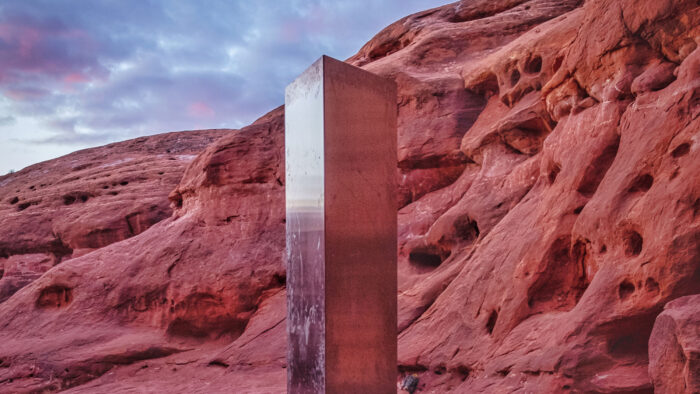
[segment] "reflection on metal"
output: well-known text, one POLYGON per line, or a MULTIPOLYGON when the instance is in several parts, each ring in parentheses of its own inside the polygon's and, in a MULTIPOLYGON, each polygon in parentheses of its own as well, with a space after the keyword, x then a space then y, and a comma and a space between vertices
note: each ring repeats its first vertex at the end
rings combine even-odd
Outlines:
POLYGON ((288 393, 392 393, 396 391, 396 309, 396 132, 396 89, 393 82, 352 66, 324 56, 287 87, 285 100, 286 166, 288 333, 288 393))

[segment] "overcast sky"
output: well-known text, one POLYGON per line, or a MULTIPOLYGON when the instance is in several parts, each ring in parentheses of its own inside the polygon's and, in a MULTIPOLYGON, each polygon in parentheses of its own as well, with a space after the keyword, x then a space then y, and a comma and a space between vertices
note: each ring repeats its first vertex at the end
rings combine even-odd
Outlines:
POLYGON ((0 0, 0 174, 83 148, 161 132, 208 128, 235 128, 243 126, 282 103, 284 87, 320 55, 325 54, 341 59, 347 58, 384 27, 408 14, 446 4, 449 0, 229 0, 188 1, 126 0, 81 1, 77 0, 0 0))

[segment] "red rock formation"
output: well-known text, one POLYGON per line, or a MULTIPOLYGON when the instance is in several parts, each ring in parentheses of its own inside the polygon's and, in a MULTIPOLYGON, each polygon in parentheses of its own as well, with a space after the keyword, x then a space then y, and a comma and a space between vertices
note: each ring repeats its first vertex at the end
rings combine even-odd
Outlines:
POLYGON ((209 144, 224 134, 225 130, 203 130, 191 132, 171 133, 141 138, 77 152, 58 159, 36 164, 16 173, 0 177, 0 226, 3 230, 0 239, 0 272, 0 303, 20 288, 31 282, 53 266, 69 259, 139 234, 157 222, 172 215, 166 196, 179 182, 185 167, 209 144))
MULTIPOLYGON (((284 271, 280 254, 284 247, 283 173, 281 167, 283 151, 282 112, 278 110, 269 116, 270 121, 238 131, 213 134, 222 137, 193 160, 168 200, 168 191, 150 187, 160 202, 171 205, 173 214, 140 234, 62 262, 0 304, 4 318, 0 325, 1 356, 0 380, 7 391, 53 391, 79 386, 81 390, 96 390, 81 385, 100 376, 104 379, 92 383, 106 386, 97 390, 109 390, 115 367, 153 359, 165 359, 169 380, 179 365, 186 365, 176 375, 195 383, 199 376, 212 377, 211 370, 219 372, 232 361, 219 356, 233 353, 233 359, 248 365, 272 365, 277 373, 283 363, 285 346, 284 327, 284 271), (265 334, 269 329, 266 310, 280 329, 265 334), (235 351, 239 347, 253 346, 256 351, 242 355, 235 351), (270 351, 251 341, 265 339, 270 351), (186 367, 195 360, 194 368, 186 367)), ((132 176, 146 178, 143 170, 159 172, 155 162, 131 172, 132 176)), ((239 378, 242 387, 251 383, 247 373, 239 378)), ((163 386, 155 376, 147 379, 153 385, 163 386)), ((226 380, 219 390, 223 391, 232 381, 226 380)), ((279 382, 272 382, 279 392, 279 382)))
MULTIPOLYGON (((463 1, 410 16, 386 28, 348 61, 396 80, 399 87, 399 181, 402 189, 399 216, 399 374, 418 373, 422 390, 436 392, 652 392, 677 392, 681 381, 689 391, 697 382, 697 336, 691 329, 698 319, 695 298, 679 298, 700 292, 700 167, 698 140, 700 105, 700 8, 694 1, 570 0, 463 1)), ((20 214, 3 222, 28 231, 23 251, 42 255, 15 257, 3 263, 19 273, 22 266, 51 267, 55 238, 71 249, 98 248, 90 253, 63 261, 0 304, 0 391, 58 390, 72 387, 71 392, 117 391, 135 388, 182 392, 284 392, 285 334, 283 166, 283 110, 278 108, 248 127, 219 139, 193 160, 170 197, 174 213, 138 235, 107 246, 87 243, 83 228, 68 220, 60 238, 34 235, 20 214)), ((41 179, 53 176, 30 168, 16 179, 41 179)), ((10 236, 2 235, 2 245, 17 245, 10 236)), ((0 194, 16 190, 3 185, 0 194)))
POLYGON ((649 342, 649 373, 656 393, 663 393, 700 392, 700 296, 696 295, 679 298, 667 304, 664 311, 657 318, 649 342))

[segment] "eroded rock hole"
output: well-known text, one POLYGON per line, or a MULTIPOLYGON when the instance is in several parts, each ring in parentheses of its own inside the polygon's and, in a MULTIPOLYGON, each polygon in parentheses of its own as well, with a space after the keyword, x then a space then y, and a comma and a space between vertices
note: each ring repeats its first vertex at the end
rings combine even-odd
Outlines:
POLYGON ((140 212, 136 212, 126 215, 125 219, 130 236, 136 235, 143 231, 142 216, 140 212))
POLYGON ((624 281, 620 283, 618 290, 618 295, 620 299, 624 301, 628 298, 634 293, 635 289, 635 288, 634 284, 627 280, 624 280, 624 281))
POLYGON ((486 324, 486 328, 489 334, 492 334, 498 319, 498 312, 494 309, 489 316, 489 317, 486 324))
POLYGON ((550 184, 553 184, 561 170, 561 166, 560 165, 556 163, 552 163, 549 170, 548 175, 547 177, 550 184))
POLYGON ((499 81, 496 75, 492 73, 489 73, 488 76, 474 86, 469 89, 488 100, 489 98, 493 96, 499 92, 499 85, 503 83, 499 81))
POLYGON ((49 251, 57 258, 55 265, 59 264, 64 258, 73 254, 73 249, 68 245, 63 242, 60 237, 56 236, 58 237, 51 242, 49 251))
POLYGON ((63 204, 66 205, 70 205, 74 203, 79 201, 83 203, 87 202, 89 200, 90 196, 89 194, 85 193, 72 193, 63 196, 63 204))
POLYGON ((170 201, 172 202, 176 209, 179 209, 183 207, 183 198, 182 194, 178 192, 175 192, 169 196, 170 201))
POLYGON ((223 220, 227 223, 230 223, 239 218, 241 216, 239 215, 232 215, 227 217, 223 220))
POLYGON ((434 368, 433 373, 437 375, 441 375, 445 373, 446 371, 446 367, 443 365, 438 365, 438 366, 434 368))
MULTIPOLYGON (((518 154, 533 155, 537 153, 541 150, 543 142, 549 132, 551 126, 547 121, 541 118, 536 118, 519 123, 517 126, 503 132, 499 133, 503 142, 507 148, 518 154)), ((529 89, 525 89, 525 92, 529 89)))
POLYGON ((26 210, 28 208, 35 205, 38 205, 40 201, 32 201, 28 202, 22 203, 17 206, 17 210, 20 211, 26 210))
POLYGON ((511 106, 511 102, 510 97, 509 95, 503 95, 501 98, 501 102, 505 105, 510 107, 511 106))
POLYGON ((633 230, 625 231, 623 238, 624 246, 624 252, 627 257, 633 257, 638 255, 641 253, 643 246, 643 239, 641 235, 637 232, 633 230))
POLYGON ((2 279, 4 275, 4 269, 0 269, 0 279, 2 279))
POLYGON ((73 299, 72 288, 62 285, 53 285, 42 289, 35 305, 39 308, 60 308, 69 305, 73 299))
POLYGON ((570 236, 563 236, 553 241, 542 261, 542 272, 538 274, 528 290, 528 303, 531 313, 537 313, 556 310, 570 310, 577 304, 588 286, 587 268, 589 264, 588 240, 578 240, 572 247, 570 236))
POLYGON ((603 333, 607 340, 607 350, 610 355, 617 359, 622 359, 642 363, 648 362, 648 343, 658 310, 653 312, 640 315, 627 317, 622 321, 616 321, 611 323, 603 333))
POLYGON ((454 221, 454 227, 456 235, 460 240, 465 241, 473 241, 478 238, 480 233, 477 222, 473 220, 467 216, 463 216, 454 221))
POLYGON ((215 366, 217 367, 228 368, 229 366, 230 365, 221 360, 217 359, 215 359, 208 363, 209 366, 215 366))
POLYGON ((558 56, 555 60, 552 65, 552 71, 553 73, 559 70, 563 62, 564 57, 562 56, 558 56))
POLYGON ((409 261, 413 264, 421 268, 425 268, 432 269, 438 267, 444 260, 439 253, 432 253, 426 250, 418 250, 416 251, 412 251, 409 255, 409 261))
POLYGON ((272 276, 271 285, 271 287, 282 287, 286 285, 286 275, 277 273, 272 276))
POLYGON ((575 305, 580 299, 585 291, 586 291, 590 281, 588 277, 589 252, 590 240, 582 240, 578 239, 570 251, 571 259, 574 263, 574 276, 572 286, 573 304, 575 305))
POLYGON ((683 143, 674 149, 671 154, 673 158, 678 158, 684 156, 689 153, 690 149, 690 144, 688 143, 683 143))
POLYGON ((653 185, 654 179, 650 174, 642 174, 635 178, 632 182, 628 189, 629 193, 641 192, 645 192, 649 190, 653 185))
POLYGON ((461 380, 461 381, 465 381, 468 378, 471 371, 470 370, 467 366, 463 365, 458 365, 457 367, 450 371, 454 374, 458 375, 461 380))
POLYGON ((601 152, 587 167, 577 189, 578 192, 587 197, 591 197, 596 191, 601 182, 614 160, 617 154, 619 146, 619 136, 617 136, 613 142, 601 151, 601 152))
POLYGON ((510 77, 510 84, 511 86, 515 86, 520 79, 520 72, 516 69, 514 69, 511 74, 510 77))
POLYGON ((525 63, 524 71, 527 73, 532 74, 536 74, 540 72, 542 67, 542 58, 538 55, 530 59, 525 63))
POLYGON ((642 347, 642 345, 637 337, 632 335, 625 335, 610 341, 608 344, 608 349, 609 353, 618 356, 624 356, 628 354, 633 354, 637 352, 637 349, 642 347))
POLYGON ((236 338, 240 336, 248 322, 247 318, 239 317, 237 313, 228 306, 220 296, 207 293, 193 293, 172 307, 171 312, 173 319, 165 332, 171 336, 203 339, 210 338, 219 338, 223 336, 228 336, 236 338))
POLYGON ((585 206, 580 206, 578 207, 573 210, 573 213, 577 215, 581 213, 584 207, 585 206))
POLYGON ((660 287, 657 281, 653 278, 650 277, 646 279, 645 284, 644 286, 646 291, 653 294, 658 294, 660 291, 660 287))
POLYGON ((496 371, 501 377, 505 377, 509 375, 512 367, 509 366, 498 370, 496 371))
POLYGON ((17 203, 19 200, 19 198, 15 196, 14 198, 13 196, 13 198, 9 200, 9 204, 13 205, 17 203))

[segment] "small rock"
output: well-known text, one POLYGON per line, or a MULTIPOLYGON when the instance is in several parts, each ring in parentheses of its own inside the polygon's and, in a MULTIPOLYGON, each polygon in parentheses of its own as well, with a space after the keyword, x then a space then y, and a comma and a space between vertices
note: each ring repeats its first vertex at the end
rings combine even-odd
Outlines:
POLYGON ((401 389, 408 392, 408 393, 413 394, 417 388, 418 382, 419 384, 419 379, 416 374, 412 374, 414 375, 407 375, 403 380, 401 385, 401 389))

